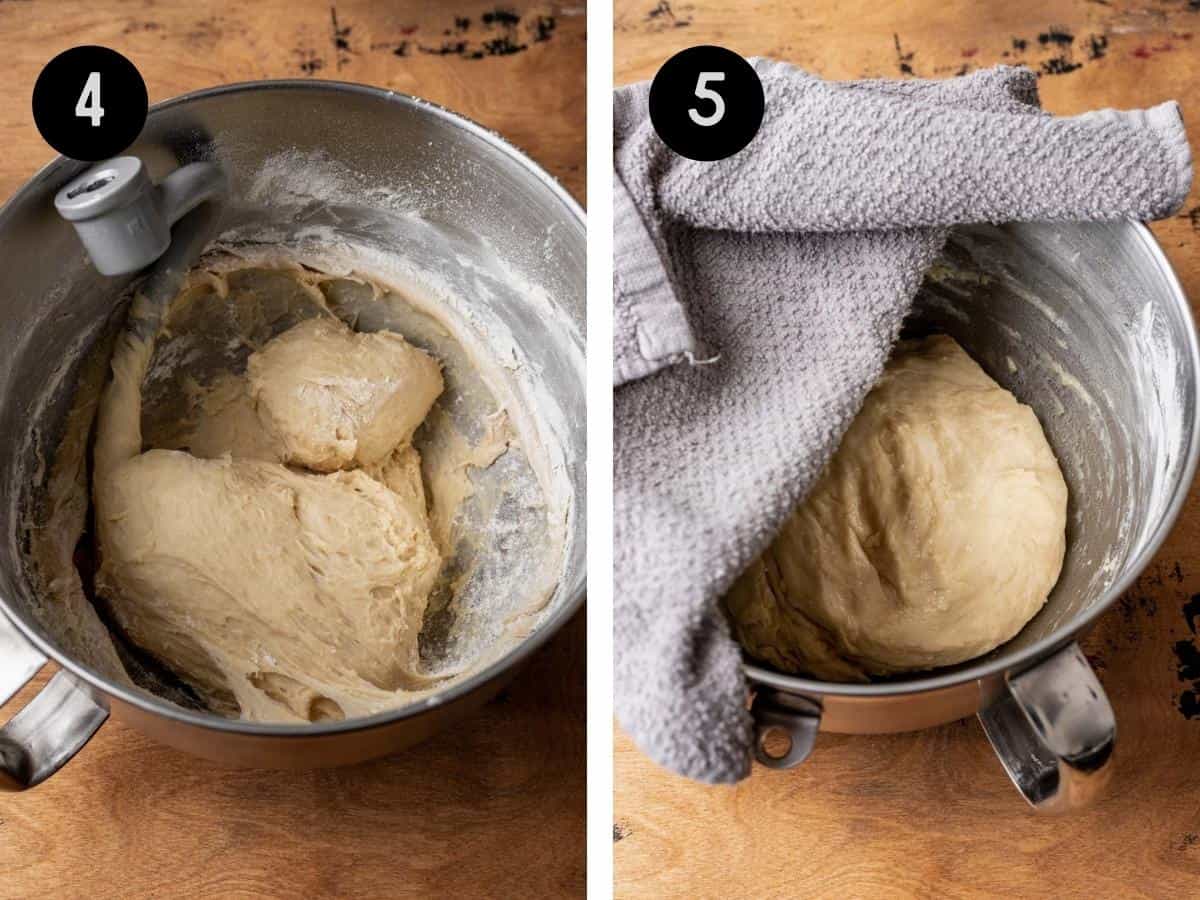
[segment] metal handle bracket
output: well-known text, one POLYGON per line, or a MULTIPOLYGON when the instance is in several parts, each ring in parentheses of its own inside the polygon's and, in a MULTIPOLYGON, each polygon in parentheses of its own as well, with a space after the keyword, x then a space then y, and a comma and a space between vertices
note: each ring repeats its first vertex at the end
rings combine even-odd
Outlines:
MULTIPOLYGON (((0 791, 19 791, 34 787, 56 772, 85 745, 107 718, 109 713, 106 703, 95 695, 89 686, 68 672, 59 670, 36 696, 0 728, 0 791)), ((0 703, 6 702, 33 678, 48 660, 29 644, 4 615, 0 613, 0 703)))
POLYGON ((1036 666, 1007 679, 1006 690, 978 716, 988 738, 1011 779, 1032 806, 1040 812, 1062 812, 1086 806, 1100 794, 1110 779, 1116 732, 1115 716, 1101 685, 1077 644, 1072 644, 1036 666))

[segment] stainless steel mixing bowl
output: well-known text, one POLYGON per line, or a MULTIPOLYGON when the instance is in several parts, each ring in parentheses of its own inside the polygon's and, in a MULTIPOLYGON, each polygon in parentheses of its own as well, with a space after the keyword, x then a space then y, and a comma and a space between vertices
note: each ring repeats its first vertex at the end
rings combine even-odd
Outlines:
POLYGON ((1188 301, 1158 244, 1145 225, 1123 222, 1107 224, 1030 224, 957 228, 919 295, 908 327, 915 333, 938 331, 953 335, 994 378, 1037 412, 1070 487, 1066 557, 1062 574, 1045 607, 1016 637, 986 656, 955 667, 871 684, 838 684, 788 676, 751 663, 745 667, 755 692, 754 711, 758 728, 756 756, 764 765, 783 769, 801 763, 811 750, 818 730, 848 733, 887 733, 925 728, 977 714, 1007 772, 1031 804, 1040 809, 1061 810, 1087 803, 1109 775, 1116 728, 1111 706, 1076 642, 1137 577, 1168 535, 1193 479, 1198 453, 1197 389, 1200 384, 1200 356, 1188 301), (784 753, 773 752, 772 732, 780 730, 791 739, 784 753))
POLYGON ((24 564, 19 507, 30 491, 38 453, 56 445, 81 353, 96 337, 129 279, 104 279, 88 264, 74 232, 54 211, 53 196, 84 165, 59 158, 36 175, 0 212, 0 267, 6 275, 0 310, 0 480, 0 703, 10 698, 51 658, 63 669, 0 730, 0 788, 20 789, 40 782, 71 758, 111 712, 164 743, 222 762, 273 767, 343 764, 388 753, 422 740, 484 703, 581 607, 585 586, 585 418, 583 348, 586 240, 583 212, 549 175, 498 136, 453 113, 411 97, 357 85, 302 80, 229 85, 172 99, 151 109, 143 134, 128 153, 143 158, 156 180, 185 162, 218 158, 231 176, 233 202, 225 221, 251 237, 258 231, 284 241, 320 225, 436 272, 459 295, 478 298, 536 368, 538 387, 553 410, 572 500, 563 576, 543 620, 512 651, 480 672, 423 701, 370 718, 304 726, 245 723, 190 710, 118 684, 66 654, 31 612, 36 599, 24 564), (305 160, 319 160, 337 177, 312 187, 316 200, 295 189, 305 160))

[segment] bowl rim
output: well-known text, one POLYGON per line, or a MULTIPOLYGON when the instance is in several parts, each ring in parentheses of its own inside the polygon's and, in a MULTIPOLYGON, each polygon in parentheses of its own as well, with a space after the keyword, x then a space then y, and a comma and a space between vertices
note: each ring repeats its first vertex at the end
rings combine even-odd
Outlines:
MULTIPOLYGON (((875 699, 917 694, 954 687, 972 681, 983 681, 1028 668, 1070 643, 1110 607, 1133 583, 1155 556, 1172 530, 1192 485, 1200 455, 1200 416, 1194 414, 1188 430, 1187 457, 1171 493, 1170 500, 1148 540, 1101 599, 1045 637, 1025 648, 954 670, 904 680, 869 684, 829 682, 781 673, 743 657, 743 670, 751 683, 793 694, 875 699)), ((1130 227, 1166 284, 1186 327, 1187 354, 1197 391, 1200 395, 1200 347, 1195 320, 1185 291, 1161 246, 1145 223, 1129 219, 1104 225, 1130 227)), ((1200 400, 1193 408, 1200 409, 1200 400)))
MULTIPOLYGON (((539 625, 508 652, 478 672, 435 693, 394 709, 367 716, 320 724, 267 723, 223 718, 213 714, 189 710, 140 689, 115 684, 98 672, 63 654, 0 595, 0 614, 4 615, 33 646, 60 666, 109 697, 148 713, 206 730, 247 736, 310 739, 377 728, 422 715, 426 711, 455 703, 520 665, 555 635, 582 607, 586 598, 587 568, 586 553, 579 583, 539 625)), ((586 218, 583 208, 550 173, 497 133, 434 102, 392 90, 346 81, 297 79, 267 79, 226 84, 190 92, 156 103, 150 109, 146 120, 181 105, 225 95, 263 91, 356 94, 401 107, 421 115, 430 115, 469 133, 517 163, 558 201, 586 234, 586 218)), ((47 181, 67 181, 89 164, 59 156, 41 168, 0 209, 0 230, 26 197, 43 189, 47 181)))

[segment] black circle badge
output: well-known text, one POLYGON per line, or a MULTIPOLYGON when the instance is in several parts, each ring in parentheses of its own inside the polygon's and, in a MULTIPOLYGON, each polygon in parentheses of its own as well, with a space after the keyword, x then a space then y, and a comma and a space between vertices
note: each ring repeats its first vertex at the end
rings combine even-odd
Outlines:
POLYGON ((74 47, 58 55, 45 66, 35 84, 32 100, 33 115, 37 128, 47 143, 64 156, 91 162, 116 156, 130 146, 140 134, 147 115, 148 97, 144 80, 132 62, 118 52, 105 47, 89 45, 74 47))
POLYGON ((764 95, 761 81, 751 65, 736 53, 718 46, 702 45, 683 50, 669 59, 654 77, 649 94, 649 110, 652 123, 658 135, 675 152, 694 161, 713 161, 732 156, 746 147, 757 133, 764 115, 764 95))

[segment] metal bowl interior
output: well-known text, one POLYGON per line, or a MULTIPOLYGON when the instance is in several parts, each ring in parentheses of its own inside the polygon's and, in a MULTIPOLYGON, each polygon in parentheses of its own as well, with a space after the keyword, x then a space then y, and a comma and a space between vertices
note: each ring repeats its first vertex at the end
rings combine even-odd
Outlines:
POLYGON ((21 510, 41 472, 39 461, 57 445, 81 360, 114 313, 113 303, 129 280, 103 278, 87 263, 77 238, 53 211, 52 193, 83 167, 61 158, 42 170, 0 211, 0 262, 7 274, 0 338, 0 427, 19 438, 0 447, 4 502, 0 506, 0 608, 43 652, 125 705, 214 730, 269 736, 334 734, 396 721, 456 700, 506 674, 549 638, 582 605, 586 575, 584 325, 586 239, 582 211, 552 178, 498 136, 435 105, 392 92, 335 82, 279 81, 226 86, 177 98, 152 108, 144 133, 128 152, 145 160, 156 180, 182 163, 218 158, 231 174, 233 200, 222 225, 238 238, 302 247, 330 233, 381 258, 406 258, 413 273, 431 272, 434 295, 460 301, 466 318, 486 320, 529 364, 512 376, 513 396, 538 400, 537 429, 569 498, 565 557, 558 587, 533 631, 509 652, 477 673, 420 702, 373 717, 310 725, 278 725, 233 721, 181 708, 155 696, 121 686, 64 652, 54 630, 32 613, 35 603, 22 547, 21 510))
POLYGON ((962 227, 953 232, 942 258, 929 272, 905 329, 914 334, 941 332, 954 336, 990 375, 1036 411, 1063 470, 1069 491, 1066 559, 1061 576, 1043 609, 1011 640, 982 657, 957 666, 864 685, 839 684, 787 676, 750 663, 746 668, 752 681, 803 694, 879 697, 936 690, 1021 668, 1074 638, 1119 597, 1149 562, 1171 528, 1194 476, 1198 448, 1197 391, 1200 380, 1200 352, 1187 298, 1149 230, 1139 223, 1037 224, 962 227))

